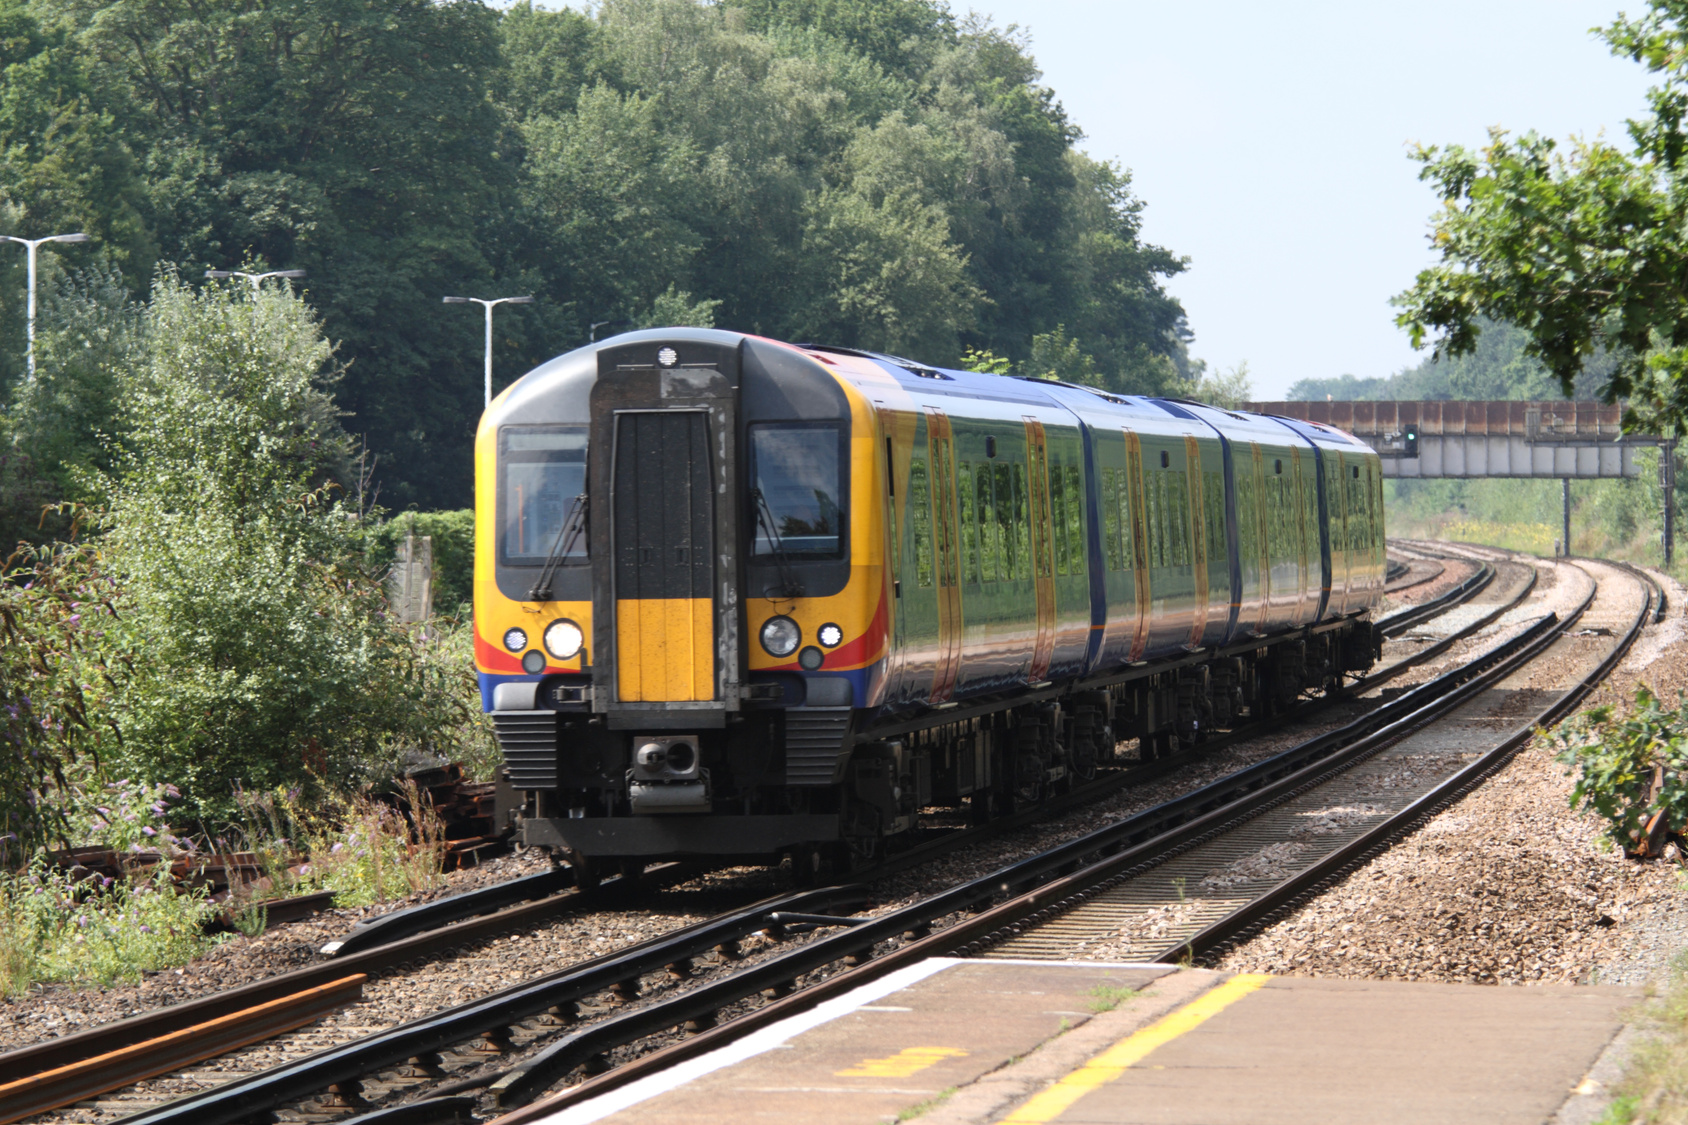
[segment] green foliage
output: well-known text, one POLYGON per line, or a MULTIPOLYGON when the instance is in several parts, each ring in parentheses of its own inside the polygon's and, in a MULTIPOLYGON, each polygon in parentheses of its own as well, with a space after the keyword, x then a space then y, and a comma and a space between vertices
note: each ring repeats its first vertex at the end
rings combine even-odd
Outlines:
MULTIPOLYGON (((1079 132, 1040 77, 1025 39, 927 0, 611 0, 586 13, 517 4, 501 12, 473 0, 276 5, 168 0, 0 0, 0 232, 88 229, 97 246, 46 252, 43 268, 94 261, 139 294, 159 261, 179 263, 185 277, 246 262, 300 268, 345 368, 338 399, 379 460, 383 498, 397 508, 467 505, 480 391, 481 319, 439 310, 442 293, 534 292, 535 305, 500 311, 493 349, 501 381, 584 341, 593 321, 702 324, 904 353, 951 364, 969 347, 1028 364, 1038 339, 1060 331, 1104 387, 1158 393, 1179 385, 1184 312, 1163 287, 1185 261, 1141 239, 1142 207, 1124 170, 1078 153, 1079 132)), ((0 455, 0 514, 18 529, 46 502, 76 497, 63 464, 101 467, 106 360, 60 350, 52 362, 72 365, 0 455)), ((21 317, 0 315, 0 389, 17 386, 21 317)), ((0 253, 0 314, 15 314, 22 255, 0 253)))
POLYGON ((287 291, 215 287, 197 295, 165 277, 148 312, 149 362, 127 399, 128 447, 101 486, 106 504, 100 562, 123 588, 122 611, 109 627, 106 648, 121 655, 128 671, 117 680, 109 708, 124 738, 109 754, 126 773, 180 785, 199 817, 227 811, 236 782, 263 788, 320 780, 347 787, 394 756, 397 743, 417 744, 463 703, 418 657, 410 635, 388 618, 378 572, 368 563, 356 512, 337 501, 331 479, 344 472, 349 448, 328 393, 330 351, 311 312, 287 291))
POLYGON ((362 793, 348 797, 332 794, 305 800, 298 790, 244 791, 239 795, 242 845, 257 856, 272 885, 261 897, 277 898, 333 890, 337 906, 354 907, 394 900, 441 884, 441 859, 445 849, 443 824, 419 786, 407 780, 400 791, 409 816, 390 803, 362 793), (302 855, 309 859, 294 866, 295 859, 302 855))
POLYGON ((1034 377, 1085 385, 1102 386, 1094 357, 1083 352, 1078 341, 1068 334, 1064 324, 1057 324, 1052 332, 1039 334, 1033 337, 1031 354, 1025 372, 1034 377))
POLYGON ((98 762, 102 750, 116 749, 115 730, 100 709, 100 699, 111 685, 97 654, 102 635, 115 624, 116 584, 95 569, 91 552, 81 548, 66 547, 56 550, 44 548, 13 557, 14 566, 0 576, 0 730, 6 745, 0 755, 0 870, 17 867, 38 848, 78 830, 66 814, 75 779, 98 762))
POLYGON ((1228 370, 1210 375, 1204 374, 1190 396, 1197 401, 1226 410, 1240 410, 1253 399, 1254 394, 1247 364, 1243 362, 1228 370))
POLYGON ((1593 708, 1552 735, 1560 761, 1577 774, 1570 802, 1574 808, 1591 810, 1605 820, 1611 840, 1634 851, 1654 816, 1663 813, 1665 823, 1678 832, 1688 824, 1688 698, 1679 701, 1677 708, 1666 707, 1645 685, 1637 686, 1633 706, 1623 712, 1610 705, 1593 708))
POLYGON ((1661 79, 1648 93, 1650 114, 1630 122, 1628 150, 1598 139, 1561 144, 1530 131, 1515 138, 1496 128, 1480 152, 1458 146, 1420 148, 1421 178, 1434 185, 1444 201, 1432 236, 1442 262, 1424 271, 1403 298, 1399 321, 1419 343, 1436 331, 1438 353, 1459 355, 1475 349, 1482 316, 1513 323, 1528 333, 1527 353, 1539 359, 1567 396, 1583 368, 1604 350, 1616 356, 1606 394, 1629 401, 1629 424, 1643 428, 1678 425, 1688 412, 1688 295, 1679 283, 1680 263, 1688 247, 1688 152, 1682 128, 1688 107, 1688 4, 1683 0, 1651 0, 1640 18, 1621 17, 1599 32, 1616 54, 1640 62, 1661 79))
POLYGON ((39 860, 26 871, 0 874, 0 995, 16 995, 38 980, 102 986, 139 981, 141 974, 183 964, 214 944, 203 932, 203 925, 216 911, 203 888, 187 889, 174 886, 166 863, 149 872, 139 870, 122 879, 78 879, 39 860))
MULTIPOLYGON (((1476 334, 1471 350, 1457 354, 1433 355, 1389 378, 1357 378, 1351 374, 1325 379, 1302 379, 1290 388, 1287 396, 1290 401, 1346 401, 1431 400, 1516 400, 1549 401, 1562 398, 1560 385, 1540 359, 1530 353, 1530 335, 1515 326, 1481 317, 1475 322, 1476 334)), ((1600 395, 1611 379, 1618 358, 1601 350, 1587 360, 1572 383, 1572 398, 1591 399, 1600 395)))
POLYGON ((988 349, 981 349, 966 348, 963 353, 959 365, 961 369, 974 372, 999 375, 1013 375, 1013 362, 1005 356, 1000 356, 988 349))

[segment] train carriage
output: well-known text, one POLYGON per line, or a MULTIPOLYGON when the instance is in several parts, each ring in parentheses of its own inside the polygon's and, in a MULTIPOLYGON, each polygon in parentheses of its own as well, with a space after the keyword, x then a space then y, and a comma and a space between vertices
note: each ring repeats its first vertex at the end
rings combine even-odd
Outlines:
POLYGON ((766 862, 790 854, 805 871, 871 858, 933 810, 951 807, 980 819, 1039 800, 1127 752, 1151 758, 1362 671, 1377 654, 1369 617, 1383 590, 1381 475, 1375 453, 1328 427, 1046 382, 932 368, 909 360, 710 330, 671 329, 630 334, 556 358, 515 382, 484 414, 477 440, 476 659, 524 841, 568 853, 584 870, 687 854, 766 862))

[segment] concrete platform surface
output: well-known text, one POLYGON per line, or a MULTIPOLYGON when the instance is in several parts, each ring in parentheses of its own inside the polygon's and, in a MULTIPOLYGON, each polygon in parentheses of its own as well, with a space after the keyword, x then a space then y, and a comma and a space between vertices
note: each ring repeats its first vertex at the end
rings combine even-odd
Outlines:
POLYGON ((1014 1125, 1275 1125, 1310 1121, 1540 1123, 1554 1117, 1622 1026, 1640 991, 1613 987, 1494 987, 1233 975, 1161 965, 956 960, 939 957, 885 977, 718 1050, 544 1117, 544 1125, 782 1122, 852 1125, 917 1120, 933 1125, 1005 1122, 1014 1125))

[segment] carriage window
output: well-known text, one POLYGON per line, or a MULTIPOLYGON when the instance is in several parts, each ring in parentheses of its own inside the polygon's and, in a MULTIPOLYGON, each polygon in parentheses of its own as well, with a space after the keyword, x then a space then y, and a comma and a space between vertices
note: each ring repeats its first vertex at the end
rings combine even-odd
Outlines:
POLYGON ((1121 478, 1124 474, 1116 468, 1104 468, 1101 473, 1102 507, 1104 526, 1103 539, 1107 570, 1111 572, 1127 569, 1124 559, 1121 532, 1122 525, 1120 504, 1122 497, 1121 478))
POLYGON ((931 515, 926 458, 917 450, 911 461, 909 477, 909 517, 912 524, 913 547, 915 551, 917 584, 921 587, 933 586, 934 568, 931 515))
MULTIPOLYGON (((500 502, 502 532, 500 550, 505 564, 541 566, 554 548, 562 546, 559 535, 584 488, 587 435, 585 426, 565 427, 506 427, 500 431, 500 463, 502 476, 500 502)), ((563 558, 583 559, 588 551, 584 525, 563 558)))
POLYGON ((1065 465, 1058 470, 1065 478, 1066 511, 1062 524, 1057 533, 1064 535, 1071 574, 1077 576, 1085 575, 1087 547, 1085 536, 1085 496, 1081 471, 1077 465, 1065 465))
POLYGON ((843 480, 841 475, 843 432, 837 425, 758 425, 749 429, 750 477, 755 491, 753 556, 773 556, 779 548, 788 555, 813 558, 841 558, 843 550, 843 480))
POLYGON ((957 492, 963 552, 962 581, 966 584, 976 584, 981 581, 979 563, 980 555, 979 530, 974 510, 974 486, 973 463, 963 459, 957 466, 957 492))

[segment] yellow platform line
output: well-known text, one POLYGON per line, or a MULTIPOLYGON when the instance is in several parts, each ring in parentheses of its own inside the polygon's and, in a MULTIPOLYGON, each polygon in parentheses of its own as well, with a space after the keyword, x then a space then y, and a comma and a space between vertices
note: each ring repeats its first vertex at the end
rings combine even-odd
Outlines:
POLYGON ((1159 1047, 1194 1029, 1243 997, 1257 990, 1272 978, 1266 974, 1244 974, 1232 978, 1151 1025, 1136 1032, 1091 1059, 1083 1066, 1032 1098, 1002 1121, 1002 1125, 1043 1125, 1052 1121, 1087 1093, 1117 1079, 1123 1072, 1159 1047))

